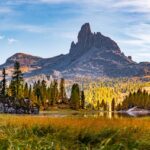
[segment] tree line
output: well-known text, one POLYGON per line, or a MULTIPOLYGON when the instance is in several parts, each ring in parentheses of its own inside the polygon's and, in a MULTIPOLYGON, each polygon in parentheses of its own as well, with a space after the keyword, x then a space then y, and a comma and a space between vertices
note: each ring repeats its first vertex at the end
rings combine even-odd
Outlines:
POLYGON ((48 86, 45 80, 39 81, 41 80, 39 80, 32 85, 29 84, 24 81, 23 74, 21 70, 21 67, 19 62, 15 62, 14 67, 14 69, 11 80, 9 85, 7 85, 7 74, 5 68, 3 69, 2 74, 2 79, 0 83, 0 97, 3 101, 4 100, 9 98, 21 103, 22 99, 30 99, 32 104, 34 105, 38 105, 41 109, 45 110, 52 106, 55 106, 63 104, 66 105, 72 109, 84 109, 85 107, 85 98, 84 91, 80 91, 79 85, 77 84, 73 84, 71 91, 71 95, 68 99, 66 92, 65 83, 65 79, 62 78, 59 83, 57 80, 50 81, 52 82, 48 86))
POLYGON ((86 109, 84 108, 105 111, 112 111, 124 109, 127 109, 131 107, 136 106, 141 107, 146 109, 150 109, 150 95, 145 91, 139 90, 136 92, 131 91, 129 95, 121 102, 119 101, 120 97, 119 98, 119 93, 116 88, 110 87, 96 86, 84 87, 85 91, 82 89, 81 91, 79 84, 76 83, 72 85, 71 89, 71 93, 69 97, 67 96, 65 84, 65 79, 63 79, 63 78, 59 81, 55 79, 48 85, 45 80, 39 81, 41 80, 39 80, 32 85, 29 84, 25 82, 21 68, 19 62, 15 62, 14 66, 14 70, 11 79, 11 81, 9 81, 9 86, 7 83, 7 73, 4 67, 2 74, 2 79, 0 83, 0 98, 3 102, 6 99, 13 99, 13 102, 17 103, 17 105, 22 105, 23 107, 24 103, 23 101, 24 99, 28 99, 30 100, 32 105, 36 105, 38 106, 43 110, 49 110, 49 108, 57 106, 64 105, 66 109, 67 108, 76 109, 74 110, 82 109, 86 109))
POLYGON ((134 107, 138 107, 143 109, 147 109, 150 110, 150 94, 144 90, 139 89, 137 92, 130 93, 124 100, 120 109, 128 109, 134 107))

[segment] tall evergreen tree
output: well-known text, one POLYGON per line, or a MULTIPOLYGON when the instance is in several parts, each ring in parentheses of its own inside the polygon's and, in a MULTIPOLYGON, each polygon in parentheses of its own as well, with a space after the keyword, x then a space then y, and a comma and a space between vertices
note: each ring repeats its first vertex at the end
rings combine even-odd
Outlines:
POLYGON ((107 109, 107 104, 103 99, 100 105, 102 107, 103 111, 107 111, 108 107, 107 109))
POLYGON ((2 90, 2 82, 0 80, 0 97, 2 96, 2 92, 1 94, 2 90))
POLYGON ((30 84, 28 94, 28 98, 31 99, 32 93, 32 86, 30 84))
POLYGON ((85 97, 83 89, 81 92, 81 108, 84 109, 85 107, 85 97))
POLYGON ((58 102, 59 95, 58 88, 58 84, 57 80, 54 80, 52 84, 52 85, 51 89, 52 87, 51 92, 51 105, 53 105, 58 102))
POLYGON ((150 94, 149 96, 148 92, 144 91, 143 92, 140 88, 137 92, 131 93, 125 98, 122 104, 122 109, 128 109, 132 107, 137 107, 145 109, 150 109, 150 94))
POLYGON ((11 85, 10 87, 12 88, 12 96, 16 98, 21 98, 22 94, 22 90, 21 92, 23 85, 22 87, 23 83, 23 75, 20 68, 20 63, 16 61, 14 65, 14 70, 12 78, 11 85))
POLYGON ((65 85, 65 81, 63 77, 60 82, 60 86, 59 89, 60 87, 59 92, 59 97, 63 104, 64 103, 65 103, 66 96, 65 85))
POLYGON ((114 97, 111 103, 111 111, 115 111, 115 100, 114 97))
POLYGON ((9 96, 11 96, 15 98, 17 94, 16 93, 15 82, 11 80, 9 87, 9 96))
POLYGON ((40 81, 38 79, 38 82, 34 84, 34 93, 36 97, 36 100, 38 104, 41 104, 42 94, 40 89, 40 85, 41 85, 40 81))
POLYGON ((52 104, 52 91, 53 83, 51 82, 47 90, 47 92, 48 104, 52 104))
POLYGON ((44 106, 47 98, 47 88, 46 81, 44 80, 42 80, 41 85, 41 92, 42 100, 41 98, 42 102, 43 107, 44 106))
POLYGON ((6 74, 7 76, 5 68, 3 68, 2 75, 3 76, 2 83, 1 95, 5 97, 6 95, 6 74))
POLYGON ((97 109, 100 110, 100 101, 98 99, 97 104, 97 109))
POLYGON ((80 108, 80 94, 79 85, 77 84, 73 84, 71 92, 70 104, 71 108, 76 110, 80 108))
POLYGON ((29 84, 25 83, 24 90, 24 98, 29 98, 29 92, 28 85, 29 84))

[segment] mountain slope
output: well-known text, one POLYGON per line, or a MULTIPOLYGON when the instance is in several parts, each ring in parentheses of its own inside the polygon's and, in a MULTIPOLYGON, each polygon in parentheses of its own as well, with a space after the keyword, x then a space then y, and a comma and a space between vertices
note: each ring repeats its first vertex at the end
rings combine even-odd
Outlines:
POLYGON ((103 76, 112 77, 119 77, 140 76, 150 73, 150 62, 144 63, 139 63, 134 62, 131 58, 124 55, 121 51, 117 43, 110 38, 103 35, 100 32, 96 33, 91 32, 90 24, 87 23, 82 26, 80 31, 78 35, 78 39, 77 43, 73 42, 71 43, 70 52, 66 55, 61 55, 51 58, 45 59, 37 57, 25 55, 17 54, 8 59, 4 65, 0 66, 0 68, 5 67, 9 68, 16 60, 20 62, 22 66, 29 66, 30 70, 25 73, 25 76, 28 77, 44 74, 48 76, 56 73, 56 70, 59 76, 63 76, 67 78, 72 78, 82 76, 99 77, 103 76))
POLYGON ((3 70, 1 69, 6 68, 7 72, 7 73, 10 77, 11 73, 12 75, 14 64, 16 61, 20 62, 21 68, 24 74, 25 73, 29 73, 31 71, 32 73, 32 71, 37 69, 41 67, 39 65, 38 67, 37 61, 38 63, 41 59, 42 61, 42 58, 35 56, 34 56, 27 54, 21 53, 17 53, 7 59, 5 63, 2 65, 0 65, 0 70, 3 70))
POLYGON ((1 65, 0 68, 4 67, 3 66, 7 67, 8 65, 8 67, 13 66, 13 65, 16 61, 20 62, 20 65, 23 66, 30 66, 34 65, 34 64, 42 59, 42 58, 34 56, 27 54, 21 53, 17 53, 7 59, 5 63, 6 64, 1 65))

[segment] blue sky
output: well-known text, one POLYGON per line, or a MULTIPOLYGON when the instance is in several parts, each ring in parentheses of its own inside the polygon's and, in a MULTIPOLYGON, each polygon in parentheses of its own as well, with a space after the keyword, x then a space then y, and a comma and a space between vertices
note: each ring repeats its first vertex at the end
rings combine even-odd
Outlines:
POLYGON ((40 56, 45 58, 55 56, 62 53, 65 54, 69 52, 70 45, 71 41, 77 41, 77 35, 80 29, 82 24, 88 21, 91 25, 92 32, 97 32, 99 31, 103 34, 110 37, 117 42, 123 52, 127 55, 131 55, 135 61, 139 62, 142 61, 150 61, 150 0, 0 0, 0 53, 1 51, 0 60, 0 64, 4 63, 6 59, 15 53, 22 52, 40 56))

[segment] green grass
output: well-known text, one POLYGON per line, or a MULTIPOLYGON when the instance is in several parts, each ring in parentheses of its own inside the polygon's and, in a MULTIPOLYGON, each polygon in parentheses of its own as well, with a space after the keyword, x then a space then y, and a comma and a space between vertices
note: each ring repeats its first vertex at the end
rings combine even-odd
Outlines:
POLYGON ((0 115, 0 150, 61 150, 150 150, 150 119, 148 118, 139 119, 139 118, 135 119, 131 118, 117 119, 93 118, 53 118, 33 116, 18 116, 4 115, 0 115))

